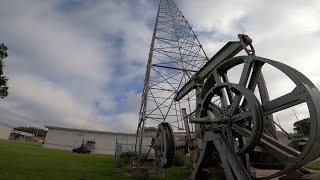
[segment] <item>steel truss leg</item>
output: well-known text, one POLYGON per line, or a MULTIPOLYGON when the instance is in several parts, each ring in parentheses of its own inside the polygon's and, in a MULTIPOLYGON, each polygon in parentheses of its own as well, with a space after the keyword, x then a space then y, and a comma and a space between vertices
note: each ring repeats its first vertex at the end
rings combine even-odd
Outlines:
POLYGON ((204 135, 202 146, 202 150, 199 159, 193 172, 190 179, 198 180, 207 179, 208 175, 205 169, 212 159, 213 158, 212 151, 215 147, 220 157, 226 176, 227 180, 235 180, 233 179, 244 180, 251 179, 251 178, 236 154, 232 148, 224 134, 218 132, 206 131, 204 135))

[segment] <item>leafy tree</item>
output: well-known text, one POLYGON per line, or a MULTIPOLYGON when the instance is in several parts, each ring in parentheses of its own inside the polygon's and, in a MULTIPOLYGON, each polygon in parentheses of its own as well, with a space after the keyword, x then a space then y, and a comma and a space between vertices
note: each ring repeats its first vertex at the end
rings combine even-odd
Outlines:
POLYGON ((305 118, 305 119, 300 120, 296 122, 293 124, 294 128, 293 128, 297 133, 302 134, 305 136, 308 136, 310 132, 310 120, 309 118, 305 118))
POLYGON ((8 48, 2 43, 0 45, 0 96, 2 99, 6 97, 7 95, 8 97, 8 88, 7 83, 8 79, 7 77, 3 75, 3 69, 4 67, 3 60, 8 57, 8 53, 7 52, 8 48))
POLYGON ((38 137, 45 137, 47 132, 46 130, 45 132, 45 130, 33 127, 15 127, 17 128, 13 128, 16 130, 26 132, 31 133, 37 136, 38 137))
POLYGON ((157 128, 155 127, 144 127, 144 132, 157 132, 157 128))

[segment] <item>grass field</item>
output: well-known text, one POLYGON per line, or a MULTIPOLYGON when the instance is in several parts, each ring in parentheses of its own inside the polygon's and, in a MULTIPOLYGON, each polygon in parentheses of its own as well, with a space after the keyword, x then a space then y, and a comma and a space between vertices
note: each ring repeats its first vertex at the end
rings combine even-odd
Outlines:
MULTIPOLYGON (((114 168, 114 156, 110 155, 99 155, 93 154, 89 155, 77 154, 66 151, 42 148, 40 144, 16 142, 0 140, 0 180, 38 180, 49 180, 64 179, 77 180, 84 179, 82 180, 103 179, 135 179, 131 177, 124 177, 121 175, 122 170, 114 168)), ((176 180, 183 179, 189 176, 190 172, 184 167, 173 167, 165 171, 166 179, 174 179, 176 180)))
MULTIPOLYGON (((125 177, 123 172, 130 172, 130 169, 118 169, 114 168, 114 155, 100 155, 94 154, 86 155, 73 153, 66 151, 42 148, 42 144, 17 142, 0 140, 0 180, 55 180, 59 179, 66 180, 85 180, 116 179, 138 179, 140 178, 125 177)), ((181 180, 190 176, 190 171, 183 167, 173 167, 165 170, 165 179, 181 180)), ((315 161, 305 166, 312 169, 320 170, 320 161, 315 161)))
POLYGON ((305 167, 316 170, 320 170, 320 161, 318 160, 313 162, 312 162, 306 165, 305 167))

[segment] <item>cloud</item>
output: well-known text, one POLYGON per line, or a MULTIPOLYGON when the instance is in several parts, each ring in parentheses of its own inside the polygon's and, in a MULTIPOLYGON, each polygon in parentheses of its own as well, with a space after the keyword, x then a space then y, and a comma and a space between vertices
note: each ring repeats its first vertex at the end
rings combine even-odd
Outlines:
MULTIPOLYGON (((40 78, 36 76, 32 76, 25 74, 19 74, 12 76, 12 81, 10 81, 9 85, 12 89, 11 93, 16 95, 14 102, 17 103, 17 101, 27 103, 32 105, 27 109, 37 112, 36 116, 30 114, 26 116, 34 119, 38 119, 38 122, 45 125, 60 125, 80 127, 84 122, 84 117, 88 117, 88 110, 90 107, 79 99, 78 99, 72 94, 64 88, 58 85, 40 78), (40 115, 41 119, 39 119, 40 115)), ((9 103, 11 99, 8 98, 9 103)))
MULTIPOLYGON (((9 77, 10 95, 1 102, 2 106, 16 113, 30 118, 40 124, 82 128, 86 126, 90 129, 133 132, 136 128, 139 113, 141 93, 157 7, 158 3, 142 0, 133 2, 129 1, 54 1, 50 2, 37 0, 32 3, 8 1, 2 3, 0 8, 1 14, 0 40, 8 46, 10 56, 5 60, 6 68, 5 73, 9 77), (96 101, 102 98, 101 104, 97 108, 96 101), (90 115, 100 111, 97 117, 90 115)), ((253 39, 257 55, 277 60, 295 68, 303 73, 313 81, 319 88, 320 78, 319 65, 318 60, 320 56, 320 24, 318 20, 320 9, 319 1, 310 1, 302 3, 298 1, 280 1, 275 7, 274 2, 264 1, 230 1, 232 2, 201 0, 203 1, 179 0, 177 4, 194 29, 209 58, 228 41, 237 39, 237 33, 248 33, 253 39)), ((286 82, 284 77, 276 80, 272 73, 267 73, 265 77, 273 97, 280 95, 291 84, 286 82)), ((13 119, 11 123, 15 125, 22 124, 22 120, 4 112, 1 116, 6 119, 13 119)), ((284 119, 291 118, 293 114, 285 113, 280 117, 284 119)), ((304 117, 304 112, 297 109, 297 113, 304 117)))
MULTIPOLYGON (((96 112, 95 101, 101 97, 110 97, 102 100, 102 108, 121 114, 126 110, 119 111, 117 106, 126 104, 128 110, 132 112, 133 105, 124 103, 128 97, 129 102, 137 104, 133 96, 140 95, 140 92, 133 92, 120 103, 114 98, 126 93, 126 89, 120 92, 114 91, 113 84, 118 84, 118 89, 124 86, 135 78, 143 76, 147 56, 144 52, 148 50, 151 36, 144 36, 152 33, 152 28, 149 24, 150 19, 148 15, 155 8, 147 9, 145 13, 138 11, 129 4, 116 1, 110 1, 90 3, 77 1, 66 3, 62 1, 49 2, 37 1, 37 3, 25 3, 5 2, 0 10, 3 14, 0 18, 3 25, 0 29, 1 39, 9 48, 10 57, 6 59, 6 73, 9 78, 10 95, 2 101, 3 106, 18 114, 25 116, 43 125, 52 125, 82 128, 92 112, 96 112), (128 71, 132 73, 122 73, 128 71)), ((104 124, 108 124, 108 116, 106 114, 104 124)), ((11 124, 17 125, 15 117, 11 124)), ((147 3, 146 7, 151 5, 147 3)))
MULTIPOLYGON (((181 10, 187 19, 194 28, 208 55, 210 57, 228 41, 237 40, 237 34, 244 33, 248 34, 253 40, 253 44, 257 55, 273 59, 288 65, 296 69, 304 74, 319 87, 320 77, 318 70, 320 54, 318 50, 320 47, 320 23, 317 19, 320 15, 320 5, 318 1, 308 1, 308 3, 302 3, 299 1, 280 1, 275 7, 274 2, 264 1, 232 1, 228 3, 220 1, 211 1, 207 0, 199 1, 188 1, 178 1, 181 10)), ((290 79, 287 78, 279 71, 266 65, 263 70, 271 99, 273 99, 291 91, 294 86, 290 79)), ((277 114, 284 123, 281 124, 289 131, 292 132, 292 125, 295 119, 292 109, 295 109, 300 119, 309 116, 306 106, 299 105, 277 114)))

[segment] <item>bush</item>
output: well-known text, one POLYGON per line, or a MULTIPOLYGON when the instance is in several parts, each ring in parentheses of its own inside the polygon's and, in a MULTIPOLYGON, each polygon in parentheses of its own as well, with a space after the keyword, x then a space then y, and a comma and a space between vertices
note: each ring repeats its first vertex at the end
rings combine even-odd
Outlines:
POLYGON ((124 167, 124 166, 132 164, 133 159, 134 160, 137 160, 138 159, 138 155, 137 152, 131 151, 127 151, 129 152, 122 152, 119 157, 119 158, 116 163, 116 167, 124 167))
POLYGON ((184 153, 181 151, 176 151, 175 158, 173 164, 178 167, 185 166, 186 164, 186 159, 184 153))

